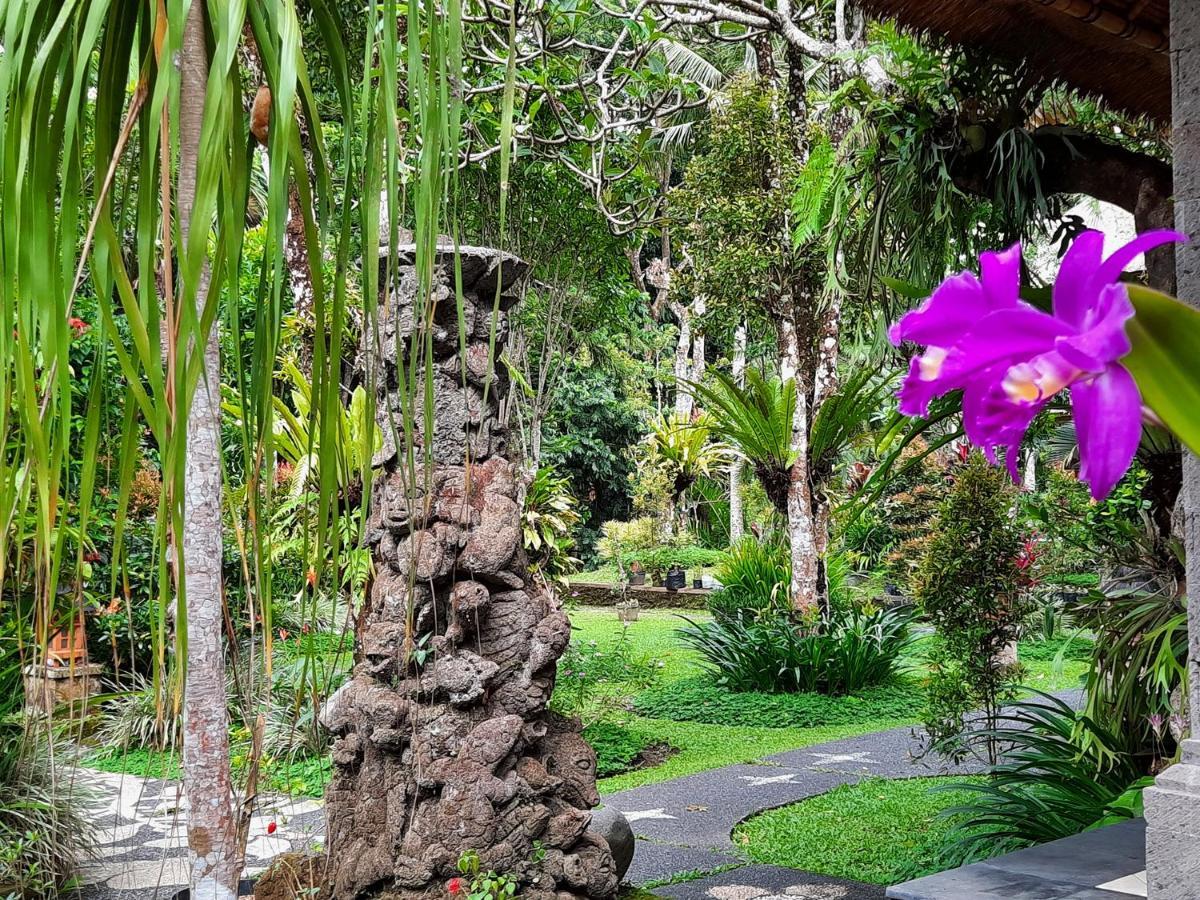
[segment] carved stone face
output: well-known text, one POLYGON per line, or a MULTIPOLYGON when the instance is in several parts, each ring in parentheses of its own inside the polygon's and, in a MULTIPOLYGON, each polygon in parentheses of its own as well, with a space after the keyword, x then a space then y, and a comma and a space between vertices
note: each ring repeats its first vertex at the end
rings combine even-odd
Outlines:
POLYGON ((571 732, 556 732, 548 735, 543 742, 545 755, 543 761, 549 773, 563 779, 562 797, 569 802, 586 809, 593 807, 599 803, 599 795, 595 786, 596 772, 596 759, 594 751, 578 734, 571 732))

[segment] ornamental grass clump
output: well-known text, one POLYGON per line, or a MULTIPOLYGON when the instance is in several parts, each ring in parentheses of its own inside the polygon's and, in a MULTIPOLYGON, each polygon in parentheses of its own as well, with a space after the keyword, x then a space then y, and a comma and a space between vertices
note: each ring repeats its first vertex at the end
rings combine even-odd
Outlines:
POLYGON ((826 694, 848 694, 888 681, 900 672, 900 657, 911 642, 909 611, 876 609, 832 611, 815 623, 798 623, 785 613, 769 612, 757 620, 731 618, 709 622, 688 622, 677 632, 682 641, 701 655, 701 664, 712 673, 720 684, 733 691, 782 692, 816 692, 826 694))

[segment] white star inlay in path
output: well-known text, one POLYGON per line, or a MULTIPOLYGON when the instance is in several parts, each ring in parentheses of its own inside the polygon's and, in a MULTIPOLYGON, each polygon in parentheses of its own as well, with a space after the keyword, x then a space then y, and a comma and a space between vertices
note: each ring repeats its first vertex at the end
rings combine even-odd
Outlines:
POLYGON ((630 823, 641 820, 667 820, 676 819, 677 817, 666 813, 662 807, 657 809, 640 811, 629 811, 624 813, 626 820, 630 823))
POLYGON ((814 765, 825 766, 847 763, 877 764, 869 752, 859 752, 844 754, 810 753, 810 755, 817 758, 814 765))
POLYGON ((748 786, 763 786, 769 784, 781 784, 785 783, 790 784, 794 783, 798 773, 790 773, 774 776, 739 776, 740 779, 746 782, 748 786))

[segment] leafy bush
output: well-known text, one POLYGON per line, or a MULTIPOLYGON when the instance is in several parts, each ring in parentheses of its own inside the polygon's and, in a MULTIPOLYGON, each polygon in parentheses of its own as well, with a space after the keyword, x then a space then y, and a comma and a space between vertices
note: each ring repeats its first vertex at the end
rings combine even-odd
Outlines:
POLYGON ((970 792, 971 800, 946 810, 948 815, 962 816, 960 825, 948 837, 962 859, 975 859, 1076 834, 1110 816, 1132 816, 1133 806, 1115 802, 1143 775, 1130 757, 1118 750, 1122 739, 1051 695, 1039 694, 1033 699, 1013 704, 1001 712, 993 729, 974 738, 1001 749, 996 763, 990 766, 988 780, 979 784, 954 784, 949 787, 970 792))
POLYGON ((732 618, 705 623, 690 622, 677 632, 684 643, 701 653, 704 664, 722 685, 735 691, 851 693, 883 682, 897 674, 901 654, 911 644, 910 615, 906 610, 835 611, 815 629, 799 626, 784 614, 773 614, 756 621, 732 618))
POLYGON ((619 563, 628 555, 640 551, 648 551, 662 544, 662 526, 658 520, 650 516, 644 516, 626 522, 614 520, 603 523, 601 530, 602 536, 597 543, 597 550, 601 559, 619 563))
POLYGON ((100 722, 94 735, 99 746, 118 748, 125 750, 147 749, 162 750, 181 747, 179 741, 182 731, 182 710, 165 681, 161 681, 157 689, 151 679, 134 674, 127 689, 115 693, 100 701, 100 722))
POLYGON ((915 597, 937 631, 937 640, 930 656, 929 707, 925 725, 934 743, 953 758, 962 755, 951 739, 965 731, 979 709, 988 726, 995 721, 1000 705, 1009 698, 1021 674, 1019 666, 1005 661, 1004 651, 1017 640, 1021 624, 1034 607, 1017 561, 1022 547, 1019 533, 1011 515, 1016 496, 1006 474, 974 453, 956 471, 955 483, 942 506, 936 532, 932 535, 915 580, 915 597))
POLYGON ((58 771, 59 762, 44 719, 30 719, 23 712, 22 657, 15 637, 7 626, 0 635, 0 884, 14 895, 32 898, 56 896, 94 846, 89 823, 85 817, 86 799, 84 788, 66 772, 58 771))
POLYGON ((694 545, 684 546, 665 546, 646 551, 638 551, 625 554, 622 561, 626 568, 636 561, 645 571, 653 573, 662 573, 676 567, 692 571, 702 568, 720 565, 726 558, 725 552, 694 545))
POLYGON ((571 556, 575 544, 574 531, 581 520, 576 501, 571 493, 569 480, 556 474, 552 468, 543 466, 539 468, 527 490, 522 518, 523 542, 532 566, 548 580, 565 582, 566 576, 577 570, 579 561, 571 556))
POLYGON ((597 777, 606 777, 623 773, 630 769, 638 755, 648 744, 645 736, 616 723, 600 721, 590 724, 584 730, 582 735, 595 751, 597 758, 597 777))
POLYGON ((919 686, 909 681, 897 681, 865 689, 856 695, 836 697, 812 693, 785 694, 781 693, 733 692, 714 683, 711 678, 701 676, 682 680, 644 691, 635 698, 634 704, 638 713, 646 717, 717 725, 777 728, 870 723, 916 719, 924 707, 924 696, 919 686))
POLYGON ((709 609, 718 621, 753 621, 768 613, 784 611, 788 605, 788 585, 790 581, 790 555, 785 542, 774 536, 761 540, 748 536, 732 546, 715 575, 723 586, 709 596, 709 609))
POLYGON ((659 678, 660 664, 647 653, 637 652, 627 628, 621 627, 616 642, 604 648, 595 641, 572 641, 559 661, 555 689, 551 702, 554 709, 565 714, 577 716, 584 715, 609 685, 620 684, 624 690, 639 690, 654 684, 659 678))

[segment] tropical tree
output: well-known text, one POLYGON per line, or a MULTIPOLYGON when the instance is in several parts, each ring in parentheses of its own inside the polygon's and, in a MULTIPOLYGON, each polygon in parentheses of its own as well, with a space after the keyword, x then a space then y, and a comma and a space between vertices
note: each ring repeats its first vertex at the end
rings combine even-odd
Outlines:
MULTIPOLYGON (((168 608, 174 608, 175 658, 183 670, 170 703, 184 703, 184 788, 189 801, 190 888, 194 898, 235 896, 247 820, 239 811, 229 767, 224 587, 221 568, 226 510, 220 423, 220 334, 243 319, 239 289, 246 219, 264 216, 267 224, 258 298, 249 335, 230 329, 249 365, 237 369, 246 410, 240 451, 250 485, 248 518, 238 523, 247 557, 248 625, 259 640, 256 622, 270 623, 270 566, 262 565, 262 535, 245 522, 263 522, 272 456, 272 378, 288 284, 283 259, 290 187, 302 198, 297 221, 312 259, 331 247, 337 277, 326 282, 319 265, 311 273, 314 303, 313 430, 320 431, 339 398, 340 355, 350 214, 329 215, 336 174, 344 187, 356 174, 350 152, 338 168, 329 165, 300 46, 300 23, 293 3, 247 2, 215 8, 184 0, 143 5, 95 0, 53 8, 31 3, 10 3, 3 25, 4 64, 0 73, 0 204, 6 211, 0 235, 0 303, 10 324, 2 332, 0 431, 8 451, 0 461, 3 507, 37 524, 31 529, 3 529, 3 546, 28 545, 41 643, 65 596, 82 602, 81 576, 62 586, 65 559, 82 560, 99 466, 96 452, 105 392, 123 397, 124 415, 114 556, 121 559, 127 506, 144 430, 163 469, 156 535, 159 563, 153 576, 159 600, 155 684, 167 683, 168 608), (74 374, 68 340, 79 327, 73 310, 84 297, 97 308, 97 364, 92 367, 83 446, 71 426, 74 374), (260 85, 243 85, 238 50, 250 42, 257 48, 271 97, 254 132, 266 145, 261 157, 245 111, 260 85), (300 128, 310 134, 315 176, 310 178, 297 147, 300 128), (250 216, 251 183, 267 172, 264 205, 250 216), (100 364, 111 353, 119 363, 119 377, 108 377, 100 364)), ((322 3, 313 10, 331 60, 346 121, 351 100, 339 30, 322 3)), ((312 526, 319 542, 337 548, 333 498, 336 466, 324 470, 312 526)))

